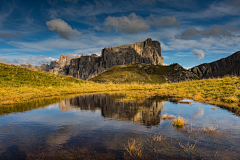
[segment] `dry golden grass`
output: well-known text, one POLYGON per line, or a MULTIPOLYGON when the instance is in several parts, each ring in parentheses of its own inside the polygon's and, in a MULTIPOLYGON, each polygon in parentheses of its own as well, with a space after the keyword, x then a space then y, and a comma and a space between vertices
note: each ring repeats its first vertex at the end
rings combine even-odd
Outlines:
POLYGON ((161 116, 163 120, 169 119, 170 120, 177 118, 176 117, 172 115, 165 114, 161 116))
POLYGON ((183 117, 179 116, 177 118, 173 119, 173 125, 175 125, 175 126, 180 128, 184 126, 185 124, 186 126, 187 120, 186 121, 183 117))
POLYGON ((123 146, 125 146, 125 148, 129 154, 130 156, 139 157, 139 158, 142 157, 143 153, 142 145, 139 143, 140 144, 136 144, 135 140, 134 140, 131 142, 128 141, 128 144, 123 146))
POLYGON ((186 131, 192 133, 192 132, 207 133, 217 133, 220 131, 217 131, 218 126, 216 125, 215 127, 211 127, 205 128, 206 127, 200 128, 192 127, 192 123, 191 125, 191 128, 187 127, 186 126, 186 131))
POLYGON ((136 83, 116 84, 112 83, 102 84, 84 81, 67 76, 61 76, 37 70, 34 70, 17 66, 0 63, 0 105, 3 105, 26 102, 37 98, 56 97, 72 94, 91 93, 119 91, 135 91, 127 93, 126 97, 121 99, 122 102, 132 102, 141 103, 145 101, 145 99, 155 96, 164 96, 173 97, 177 99, 184 98, 192 99, 195 101, 231 107, 238 107, 240 95, 240 81, 239 77, 231 77, 199 80, 168 84, 142 84, 136 83))
POLYGON ((171 119, 175 119, 176 117, 172 115, 168 115, 168 117, 167 118, 171 120, 171 119))
POLYGON ((194 143, 196 144, 189 144, 189 140, 187 144, 183 144, 180 142, 179 141, 179 146, 186 152, 193 150, 194 150, 197 142, 194 143))
POLYGON ((151 141, 157 142, 161 142, 167 139, 165 138, 167 137, 164 137, 160 135, 154 135, 151 139, 153 140, 151 141))
POLYGON ((163 120, 165 120, 169 117, 167 116, 169 115, 165 114, 161 116, 163 120))

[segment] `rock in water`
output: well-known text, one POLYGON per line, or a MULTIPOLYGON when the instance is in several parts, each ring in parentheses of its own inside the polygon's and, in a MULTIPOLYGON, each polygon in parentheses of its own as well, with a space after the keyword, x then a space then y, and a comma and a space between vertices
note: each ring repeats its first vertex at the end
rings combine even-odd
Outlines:
POLYGON ((98 75, 106 70, 107 70, 114 66, 135 63, 150 63, 156 65, 167 65, 163 63, 164 58, 161 55, 161 49, 159 41, 153 41, 149 38, 143 42, 139 42, 132 44, 113 47, 107 47, 102 50, 102 55, 100 56, 93 54, 91 56, 85 55, 80 56, 75 58, 68 55, 61 55, 59 61, 52 61, 50 65, 41 66, 41 69, 49 72, 62 75, 66 75, 81 79, 86 80, 93 77, 98 75))

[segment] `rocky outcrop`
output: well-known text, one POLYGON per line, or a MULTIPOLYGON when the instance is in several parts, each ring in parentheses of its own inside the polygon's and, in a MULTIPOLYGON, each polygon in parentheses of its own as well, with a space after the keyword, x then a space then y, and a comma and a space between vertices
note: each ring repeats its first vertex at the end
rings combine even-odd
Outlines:
POLYGON ((22 64, 19 66, 24 67, 26 67, 32 69, 41 69, 41 67, 39 66, 35 66, 31 64, 22 64))
POLYGON ((199 79, 197 75, 185 69, 180 65, 176 63, 169 65, 170 68, 173 68, 173 70, 166 73, 165 76, 166 80, 171 83, 175 83, 184 81, 188 81, 197 80, 199 79))
POLYGON ((75 58, 73 56, 72 58, 69 54, 65 55, 62 54, 59 59, 59 60, 52 61, 50 64, 51 65, 45 64, 41 65, 40 68, 40 69, 51 73, 63 75, 68 75, 68 69, 70 65, 71 60, 75 58))
POLYGON ((150 38, 143 42, 138 42, 134 44, 118 46, 116 47, 107 47, 102 50, 102 55, 98 56, 94 54, 90 56, 86 55, 82 55, 81 57, 73 57, 61 55, 59 61, 54 61, 49 65, 41 66, 41 69, 45 71, 61 75, 66 75, 81 79, 86 80, 95 76, 109 69, 114 66, 135 63, 150 63, 156 65, 167 65, 163 63, 163 59, 161 55, 161 49, 159 41, 153 41, 150 38))
POLYGON ((188 70, 194 73, 201 79, 206 78, 223 77, 227 75, 233 75, 240 76, 240 51, 237 52, 225 58, 209 63, 205 63, 198 66, 196 66, 188 70))

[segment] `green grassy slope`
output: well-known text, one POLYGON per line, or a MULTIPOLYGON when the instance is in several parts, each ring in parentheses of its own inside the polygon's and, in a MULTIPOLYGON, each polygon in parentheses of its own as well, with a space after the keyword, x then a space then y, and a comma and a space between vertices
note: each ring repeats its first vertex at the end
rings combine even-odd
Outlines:
POLYGON ((38 70, 22 67, 15 65, 8 65, 0 62, 0 105, 7 105, 26 102, 32 101, 40 98, 55 97, 60 97, 72 94, 93 93, 100 92, 119 91, 134 90, 138 89, 142 90, 153 87, 148 85, 130 84, 126 85, 126 84, 119 85, 111 84, 102 84, 80 80, 69 76, 65 76, 57 75, 50 73, 38 70))
POLYGON ((0 63, 0 87, 13 87, 26 86, 24 85, 31 86, 64 86, 69 84, 70 83, 86 83, 85 81, 77 79, 72 77, 66 76, 57 75, 39 70, 31 69, 14 65, 9 65, 2 63, 0 63))
MULTIPOLYGON (((88 80, 100 83, 110 82, 117 83, 130 83, 134 82, 141 83, 159 83, 157 84, 165 83, 167 82, 164 76, 168 73, 175 74, 173 73, 180 72, 173 69, 175 65, 166 66, 154 65, 152 65, 143 63, 140 63, 136 64, 132 64, 117 66, 115 66, 99 75, 88 80)), ((187 71, 186 69, 182 68, 179 69, 182 71, 187 71)))

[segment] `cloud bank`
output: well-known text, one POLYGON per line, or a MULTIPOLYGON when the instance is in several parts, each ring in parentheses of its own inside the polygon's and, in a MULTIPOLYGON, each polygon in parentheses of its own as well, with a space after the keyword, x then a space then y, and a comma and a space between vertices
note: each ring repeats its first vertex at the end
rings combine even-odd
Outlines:
POLYGON ((14 35, 14 33, 6 33, 0 34, 0 38, 8 38, 12 40, 17 40, 17 38, 22 37, 22 34, 20 32, 16 31, 14 35))
POLYGON ((190 28, 186 30, 180 35, 175 35, 175 38, 180 39, 188 39, 204 37, 211 37, 209 36, 216 37, 234 37, 234 35, 230 32, 228 31, 239 31, 239 28, 236 27, 231 25, 225 25, 225 27, 217 25, 216 25, 209 27, 204 30, 201 31, 196 29, 197 28, 190 28))
POLYGON ((74 40, 73 34, 77 35, 77 36, 81 34, 82 33, 76 30, 77 29, 72 29, 72 28, 69 24, 64 21, 60 19, 53 19, 55 20, 47 21, 46 24, 47 25, 49 30, 53 31, 57 31, 55 32, 59 33, 60 37, 61 37, 68 40, 74 40))
POLYGON ((13 64, 17 65, 24 64, 31 64, 35 65, 48 64, 52 61, 56 60, 55 59, 50 57, 46 57, 41 55, 39 56, 38 56, 35 58, 31 56, 30 57, 29 59, 19 58, 20 59, 9 60, 5 58, 1 57, 3 58, 0 58, 0 62, 8 64, 13 64))
POLYGON ((107 26, 110 26, 114 28, 116 32, 123 31, 126 33, 133 34, 135 34, 141 31, 143 31, 148 30, 150 26, 147 22, 147 21, 142 18, 141 16, 138 16, 134 13, 132 13, 128 16, 116 17, 108 16, 105 20, 104 24, 107 26))
MULTIPOLYGON (((108 16, 105 20, 104 25, 108 27, 112 27, 114 28, 116 32, 118 32, 122 31, 129 34, 136 34, 143 31, 147 31, 151 29, 149 28, 152 26, 158 27, 156 28, 163 27, 168 27, 172 26, 179 27, 180 23, 180 20, 177 20, 175 16, 169 17, 170 16, 162 17, 158 17, 152 14, 148 17, 144 19, 144 18, 140 16, 135 14, 136 13, 132 13, 128 16, 116 17, 112 16, 108 16)), ((93 28, 96 30, 99 28, 93 28)))

